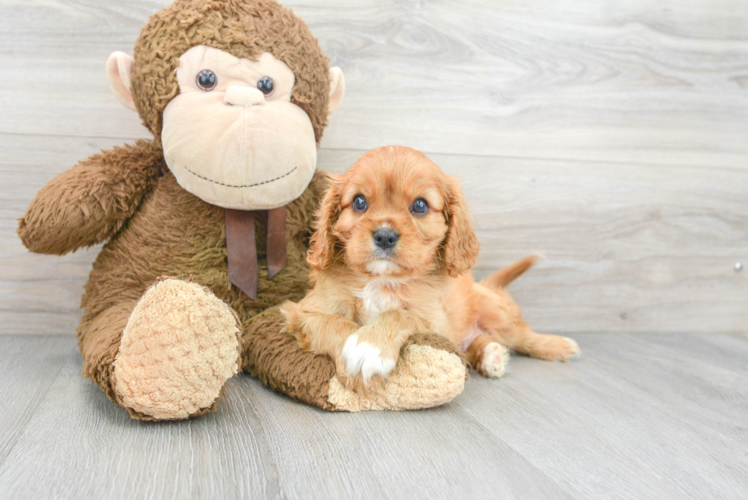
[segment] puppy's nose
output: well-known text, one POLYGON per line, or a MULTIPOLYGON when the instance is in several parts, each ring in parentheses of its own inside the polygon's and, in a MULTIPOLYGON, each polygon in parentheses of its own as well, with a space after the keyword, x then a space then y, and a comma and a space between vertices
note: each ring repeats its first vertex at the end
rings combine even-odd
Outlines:
POLYGON ((376 230, 373 234, 373 238, 376 246, 384 250, 387 250, 395 246, 399 238, 399 234, 395 231, 391 229, 385 228, 376 230))

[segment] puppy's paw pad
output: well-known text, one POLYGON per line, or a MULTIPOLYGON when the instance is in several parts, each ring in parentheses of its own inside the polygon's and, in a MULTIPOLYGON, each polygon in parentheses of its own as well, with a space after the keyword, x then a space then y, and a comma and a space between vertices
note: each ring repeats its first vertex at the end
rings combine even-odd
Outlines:
POLYGON ((479 371, 485 376, 491 378, 499 378, 506 374, 508 361, 509 357, 508 352, 505 347, 495 342, 490 343, 484 348, 479 371))
POLYGON ((382 354, 381 349, 374 347, 366 342, 358 343, 358 335, 352 335, 346 340, 341 354, 341 358, 345 365, 346 376, 353 377, 361 373, 364 383, 369 381, 374 375, 386 376, 395 368, 396 360, 385 358, 382 354))

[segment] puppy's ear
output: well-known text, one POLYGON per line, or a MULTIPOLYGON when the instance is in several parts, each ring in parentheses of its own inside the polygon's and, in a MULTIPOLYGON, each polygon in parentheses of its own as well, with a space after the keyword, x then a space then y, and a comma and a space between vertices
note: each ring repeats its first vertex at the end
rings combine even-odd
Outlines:
POLYGON ((444 261, 450 276, 455 277, 468 271, 474 266, 479 250, 479 244, 472 227, 466 202, 458 181, 450 176, 446 183, 446 201, 445 214, 448 224, 448 230, 444 244, 444 261))
POLYGON ((318 210, 316 230, 312 236, 310 242, 310 247, 307 257, 307 261, 314 269, 323 270, 331 266, 334 260, 335 253, 336 239, 333 233, 333 226, 336 221, 339 214, 342 179, 342 175, 330 175, 330 186, 326 193, 318 210))

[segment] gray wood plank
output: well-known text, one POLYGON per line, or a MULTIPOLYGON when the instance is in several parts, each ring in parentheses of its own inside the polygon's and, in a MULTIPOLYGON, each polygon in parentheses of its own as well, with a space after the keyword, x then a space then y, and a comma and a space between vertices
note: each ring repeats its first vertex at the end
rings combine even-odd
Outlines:
POLYGON ((748 196, 731 181, 738 178, 738 186, 747 185, 748 178, 730 171, 710 168, 666 169, 647 166, 576 162, 550 162, 513 159, 431 155, 444 169, 462 178, 481 244, 481 254, 474 272, 479 278, 533 251, 542 253, 547 259, 509 287, 530 323, 539 331, 558 332, 583 331, 663 331, 744 332, 748 313, 748 274, 734 272, 734 262, 748 260, 748 196))
MULTIPOLYGON (((467 2, 365 1, 349 2, 315 0, 287 2, 307 21, 326 52, 347 74, 347 99, 332 120, 323 147, 365 149, 389 143, 405 143, 429 152, 614 161, 652 164, 721 166, 744 169, 748 147, 743 133, 748 117, 748 43, 744 28, 748 15, 745 2, 715 4, 698 0, 681 1, 674 10, 665 2, 634 0, 608 5, 579 1, 503 3, 478 0, 467 2)), ((123 137, 147 135, 136 116, 123 109, 109 93, 102 65, 113 50, 129 51, 148 15, 169 1, 23 2, 0 2, 0 42, 14 48, 2 54, 3 67, 17 78, 17 85, 0 95, 4 111, 0 131, 29 134, 123 137)))
POLYGON ((271 394, 253 380, 243 379, 244 387, 266 432, 275 461, 278 465, 283 489, 290 498, 445 498, 570 498, 536 466, 519 455, 517 451, 485 432, 477 422, 451 404, 436 409, 414 412, 326 413, 271 394))
MULTIPOLYGON (((665 3, 630 0, 603 7, 593 2, 433 2, 309 0, 288 2, 309 23, 327 53, 348 74, 348 98, 332 120, 320 154, 320 167, 341 172, 365 149, 387 143, 404 143, 429 151, 438 162, 464 179, 484 250, 476 272, 480 276, 533 250, 546 254, 547 261, 512 287, 529 320, 540 330, 555 332, 584 331, 745 331, 748 274, 731 271, 736 261, 748 262, 747 172, 748 144, 743 136, 748 117, 748 45, 743 28, 748 16, 745 2, 714 5, 700 0, 684 1, 673 11, 665 3)), ((79 318, 78 299, 97 248, 61 258, 29 255, 15 238, 15 222, 37 190, 56 173, 100 149, 148 135, 137 118, 111 97, 102 66, 110 51, 130 48, 147 16, 170 0, 0 2, 1 63, 14 77, 13 85, 0 85, 0 140, 3 207, 0 211, 0 333, 72 333, 79 318)))
POLYGON ((75 341, 69 338, 53 337, 48 336, 32 338, 17 336, 0 336, 0 414, 0 467, 13 449, 22 433, 35 413, 63 366, 65 359, 76 350, 75 341))
MULTIPOLYGON (((698 348, 692 355, 697 355, 699 359, 703 360, 732 371, 743 372, 748 369, 748 334, 738 334, 734 335, 711 335, 704 337, 700 337, 700 344, 698 348)), ((653 335, 647 338, 647 343, 668 348, 676 352, 682 349, 685 340, 679 335, 653 335)))
POLYGON ((510 375, 501 381, 501 401, 495 401, 497 388, 491 381, 474 377, 456 404, 549 475, 564 489, 577 498, 741 498, 748 494, 748 456, 744 453, 748 445, 746 393, 748 370, 730 371, 720 366, 730 355, 707 361, 700 359, 701 346, 709 344, 709 336, 681 335, 674 349, 659 348, 648 340, 659 336, 591 334, 578 336, 584 357, 567 365, 541 363, 525 358, 514 358, 510 375))
POLYGON ((218 412, 199 419, 175 423, 144 423, 131 420, 124 411, 115 407, 96 387, 80 377, 80 357, 71 355, 38 411, 0 470, 0 497, 9 498, 109 498, 331 498, 401 498, 404 494, 448 499, 456 487, 475 498, 520 497, 526 494, 538 497, 570 498, 557 491, 556 485, 507 446, 485 434, 475 422, 462 422, 450 414, 449 407, 434 411, 404 413, 330 414, 275 394, 246 376, 231 380, 218 412), (502 464, 504 475, 494 475, 496 464, 502 464), (477 480, 490 475, 491 481, 477 480))
MULTIPOLYGON (((54 498, 58 499, 121 498, 165 499, 172 498, 280 498, 277 474, 261 429, 255 424, 256 418, 231 405, 232 396, 221 404, 221 411, 200 419, 174 423, 148 423, 132 420, 128 414, 110 402, 96 386, 80 376, 81 366, 80 356, 76 353, 67 355, 64 367, 33 418, 0 469, 0 498, 54 498)), ((74 339, 61 337, 69 343, 74 343, 74 339)))
MULTIPOLYGON (((461 177, 472 211, 482 249, 475 273, 478 278, 532 252, 541 252, 547 259, 510 287, 530 323, 539 331, 744 332, 748 319, 748 272, 735 273, 733 266, 738 260, 748 264, 748 199, 742 186, 748 186, 748 171, 698 167, 678 168, 594 162, 537 160, 473 156, 431 154, 432 159, 448 172, 461 177)), ((54 175, 88 155, 122 142, 116 139, 16 136, 0 134, 0 149, 7 152, 0 168, 8 198, 0 212, 0 333, 49 333, 72 334, 80 317, 79 299, 92 262, 100 247, 60 257, 29 254, 16 236, 16 219, 21 216, 33 195, 54 175)), ((337 172, 345 170, 365 151, 320 149, 319 168, 337 172)))
POLYGON ((14 337, 16 365, 25 365, 31 377, 3 377, 5 395, 32 387, 35 349, 48 340, 65 358, 64 367, 25 426, 4 434, 0 443, 16 440, 0 469, 0 498, 368 498, 635 498, 640 499, 743 498, 748 494, 747 420, 748 365, 744 364, 748 339, 715 335, 575 334, 584 351, 583 358, 559 365, 515 356, 509 374, 499 381, 472 376, 463 394, 443 408, 417 412, 327 413, 274 394, 249 377, 232 378, 218 412, 195 420, 173 423, 145 423, 133 421, 79 374, 81 365, 71 337, 14 337))

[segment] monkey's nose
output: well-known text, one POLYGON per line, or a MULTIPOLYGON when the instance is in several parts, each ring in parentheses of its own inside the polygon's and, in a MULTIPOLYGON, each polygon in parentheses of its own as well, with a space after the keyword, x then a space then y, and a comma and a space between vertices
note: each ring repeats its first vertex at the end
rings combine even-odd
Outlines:
POLYGON ((224 102, 227 104, 237 106, 247 106, 260 105, 265 103, 265 98, 263 93, 257 88, 242 86, 229 86, 226 91, 224 97, 224 102))
POLYGON ((384 250, 387 250, 395 246, 399 238, 399 234, 395 231, 391 229, 385 228, 376 230, 373 234, 373 238, 376 246, 384 250))

